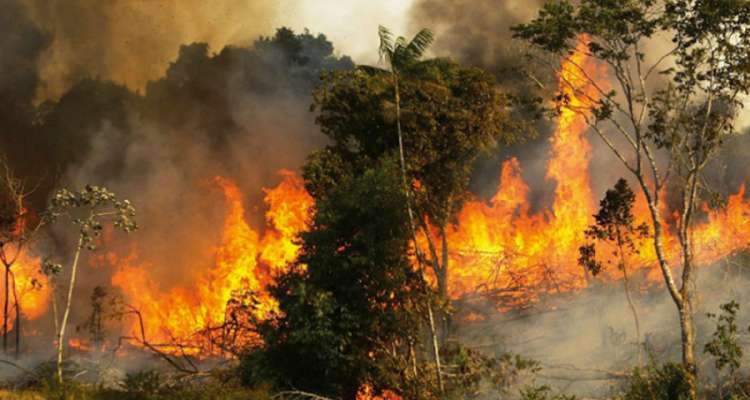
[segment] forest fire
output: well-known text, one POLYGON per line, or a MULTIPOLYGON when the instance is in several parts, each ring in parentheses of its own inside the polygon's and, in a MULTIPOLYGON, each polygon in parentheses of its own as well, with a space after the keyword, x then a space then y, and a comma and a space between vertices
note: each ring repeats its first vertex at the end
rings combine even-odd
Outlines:
MULTIPOLYGON (((12 264, 9 285, 11 288, 15 287, 15 296, 12 289, 9 292, 9 317, 8 332, 13 329, 16 315, 15 310, 17 298, 21 316, 29 320, 33 320, 38 318, 45 314, 49 307, 51 296, 51 289, 45 276, 40 272, 41 260, 39 257, 33 256, 27 253, 21 253, 16 261, 12 264), (15 285, 12 284, 15 278, 15 285)), ((0 287, 5 287, 5 274, 0 274, 0 287)), ((0 304, 4 304, 5 300, 4 291, 0 293, 0 304)))
MULTIPOLYGON (((312 205, 312 198, 305 192, 300 178, 287 171, 281 171, 283 181, 275 188, 267 190, 265 200, 270 209, 266 214, 268 225, 266 231, 262 236, 247 224, 242 195, 236 185, 228 179, 217 177, 213 182, 223 191, 228 207, 221 242, 215 249, 215 264, 211 267, 198 269, 205 272, 190 287, 179 286, 165 292, 148 276, 148 265, 139 264, 137 252, 126 258, 114 261, 118 268, 111 283, 122 291, 126 303, 139 313, 141 320, 133 317, 131 328, 136 338, 153 343, 180 343, 188 346, 189 351, 207 351, 206 337, 213 338, 212 329, 220 335, 228 334, 227 304, 233 299, 251 308, 254 317, 264 319, 277 307, 266 291, 276 272, 293 259, 296 253, 295 235, 308 225, 308 213, 312 205), (144 331, 140 334, 141 324, 144 331)), ((240 339, 252 341, 253 337, 240 339)))
MULTIPOLYGON (((561 107, 556 129, 551 139, 552 147, 546 177, 555 187, 552 209, 530 213, 528 199, 530 187, 522 178, 520 162, 513 157, 502 164, 499 189, 488 203, 478 200, 468 202, 448 230, 450 277, 448 291, 452 299, 478 294, 499 295, 498 309, 505 310, 533 303, 541 294, 571 292, 588 286, 587 274, 577 262, 580 246, 585 240, 584 231, 592 221, 596 205, 588 170, 591 154, 585 119, 576 111, 584 108, 597 98, 597 90, 586 85, 583 76, 604 73, 579 50, 564 61, 559 83, 566 97, 566 104, 561 107)), ((243 195, 231 179, 215 177, 212 183, 223 192, 227 207, 220 243, 212 251, 215 256, 212 266, 196 266, 195 271, 202 271, 194 282, 164 290, 149 273, 150 264, 140 258, 137 248, 125 257, 107 254, 108 262, 116 268, 110 283, 120 291, 126 306, 125 331, 138 341, 151 343, 166 352, 215 353, 225 350, 213 346, 231 336, 237 347, 257 340, 251 332, 237 337, 228 303, 246 307, 256 319, 266 319, 277 307, 265 289, 298 253, 297 234, 307 228, 314 199, 305 191, 302 179, 291 171, 281 170, 282 181, 277 187, 265 190, 265 229, 261 233, 248 224, 243 195)), ((728 199, 725 209, 713 210, 704 205, 705 221, 696 228, 697 260, 703 264, 711 263, 746 247, 750 240, 750 203, 744 197, 744 187, 728 199)), ((49 303, 50 291, 48 284, 36 285, 39 260, 23 259, 15 270, 23 315, 32 320, 45 313, 49 303)), ((661 280, 651 240, 639 240, 636 252, 627 256, 628 268, 642 270, 648 284, 658 284, 661 280)), ((634 210, 637 223, 647 223, 650 216, 642 198, 637 198, 634 210)), ((667 231, 665 241, 668 254, 675 261, 679 254, 676 235, 667 231)), ((603 272, 599 279, 616 280, 622 277, 620 270, 612 269, 603 272)))
MULTIPOLYGON (((488 204, 477 200, 467 203, 458 217, 458 222, 449 232, 449 242, 453 247, 450 260, 452 265, 449 292, 452 297, 457 298, 480 291, 489 294, 500 293, 503 303, 498 306, 505 309, 526 304, 546 292, 560 293, 582 289, 588 285, 586 271, 578 265, 579 247, 585 240, 584 232, 593 219, 596 209, 589 176, 590 146, 585 136, 588 130, 584 116, 576 112, 598 98, 598 90, 586 85, 583 76, 602 74, 594 63, 583 55, 585 44, 580 44, 577 52, 563 61, 560 85, 568 103, 562 107, 553 137, 551 156, 547 166, 547 178, 556 185, 552 210, 530 215, 527 199, 529 187, 522 179, 520 162, 513 158, 503 163, 499 188, 488 204)), ((703 206, 707 219, 695 229, 696 259, 702 264, 710 264, 747 247, 750 242, 750 204, 744 196, 745 190, 742 186, 737 193, 729 197, 725 209, 713 209, 703 206)), ((658 284, 661 279, 652 240, 636 240, 636 251, 627 254, 627 268, 643 270, 648 284, 658 284)), ((650 218, 643 196, 638 194, 633 210, 636 222, 649 224, 650 218)), ((679 243, 674 233, 667 231, 665 241, 668 255, 673 264, 678 265, 679 243)), ((602 273, 604 280, 622 279, 622 272, 614 269, 602 273)), ((669 221, 663 221, 664 226, 675 226, 669 221)), ((605 257, 612 252, 604 252, 605 257)))
POLYGON ((688 400, 747 397, 750 282, 750 1, 544 1, 518 2, 429 0, 289 3, 220 0, 213 2, 151 0, 146 6, 112 6, 112 2, 0 0, 0 284, 0 398, 203 398, 385 400, 454 398, 688 400))

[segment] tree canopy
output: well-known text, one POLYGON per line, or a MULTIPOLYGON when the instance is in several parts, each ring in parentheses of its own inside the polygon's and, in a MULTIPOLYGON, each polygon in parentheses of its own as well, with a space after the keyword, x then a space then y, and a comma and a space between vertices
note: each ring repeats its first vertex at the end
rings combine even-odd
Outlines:
POLYGON ((259 356, 263 361, 245 376, 249 381, 267 379, 270 371, 273 380, 282 387, 302 389, 352 400, 361 384, 372 382, 378 388, 396 388, 404 386, 401 375, 406 366, 401 354, 408 354, 408 346, 416 340, 421 317, 419 312, 424 283, 419 273, 412 268, 408 258, 410 233, 406 221, 405 197, 400 189, 399 173, 395 163, 385 162, 356 176, 345 176, 321 199, 317 200, 314 221, 310 230, 301 235, 302 245, 300 256, 289 271, 280 276, 271 292, 279 303, 280 314, 261 328, 266 348, 259 356))

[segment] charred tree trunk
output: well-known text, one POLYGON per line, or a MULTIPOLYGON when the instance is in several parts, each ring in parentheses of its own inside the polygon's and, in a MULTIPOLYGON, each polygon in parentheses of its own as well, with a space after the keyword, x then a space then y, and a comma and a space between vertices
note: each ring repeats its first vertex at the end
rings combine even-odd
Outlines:
POLYGON ((438 277, 439 293, 442 299, 448 299, 448 275, 449 271, 448 267, 449 259, 448 242, 446 234, 445 226, 444 224, 440 226, 439 231, 441 236, 442 246, 442 262, 439 268, 440 272, 438 277))
POLYGON ((11 273, 11 276, 13 280, 13 284, 12 287, 14 300, 15 316, 15 359, 20 359, 20 339, 22 331, 21 330, 21 316, 20 303, 18 297, 16 281, 15 274, 11 273))
POLYGON ((10 295, 9 291, 10 267, 7 265, 5 265, 4 284, 4 293, 3 316, 3 328, 2 332, 3 336, 3 353, 7 353, 7 341, 9 333, 8 329, 9 321, 9 299, 10 295))

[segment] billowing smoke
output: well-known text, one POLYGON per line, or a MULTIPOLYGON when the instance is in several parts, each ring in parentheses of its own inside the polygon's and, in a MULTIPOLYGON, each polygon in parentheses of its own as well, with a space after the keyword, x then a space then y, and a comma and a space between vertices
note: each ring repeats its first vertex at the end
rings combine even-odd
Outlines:
MULTIPOLYGON (((181 47, 179 56, 162 79, 149 83, 144 97, 137 97, 122 120, 102 118, 92 126, 84 146, 87 155, 67 168, 63 181, 76 188, 90 181, 108 186, 119 195, 133 200, 138 210, 142 228, 134 238, 141 258, 149 263, 149 275, 169 289, 170 284, 189 282, 211 265, 213 251, 221 232, 225 207, 223 198, 212 182, 213 176, 223 176, 234 180, 247 196, 246 201, 257 211, 250 214, 257 227, 263 222, 262 189, 278 182, 277 171, 282 168, 296 168, 304 162, 306 155, 323 143, 323 138, 316 128, 309 110, 310 93, 322 70, 351 67, 351 60, 332 56, 333 46, 322 37, 305 34, 297 36, 288 30, 280 30, 274 37, 258 41, 251 47, 227 47, 212 56, 206 44, 194 44, 181 47)), ((100 86, 99 90, 123 90, 104 82, 84 81, 83 85, 100 86)), ((124 91, 122 101, 126 104, 131 93, 124 91)), ((59 105, 64 105, 68 99, 64 95, 59 105)))
POLYGON ((514 0, 501 2, 486 0, 477 1, 419 0, 413 6, 411 13, 412 25, 429 28, 435 31, 437 38, 434 49, 437 54, 453 57, 463 62, 492 71, 501 71, 519 62, 517 56, 518 45, 511 45, 512 34, 510 27, 531 20, 545 1, 540 0, 530 1, 518 1, 514 0))
POLYGON ((41 72, 44 84, 38 88, 40 99, 59 98, 69 87, 85 77, 100 77, 113 80, 132 88, 143 88, 147 81, 159 78, 168 62, 174 58, 179 45, 197 40, 204 41, 220 48, 229 43, 241 43, 273 30, 272 21, 277 11, 274 1, 262 0, 243 2, 242 7, 236 2, 181 1, 177 2, 104 2, 84 0, 64 1, 24 0, 35 21, 54 35, 54 42, 41 62, 41 72))
MULTIPOLYGON (((325 142, 310 113, 311 93, 323 71, 353 67, 351 59, 337 54, 325 36, 280 29, 268 37, 242 39, 250 44, 214 48, 206 43, 181 44, 185 35, 150 30, 146 27, 164 20, 148 21, 146 10, 161 3, 123 3, 93 6, 82 3, 25 4, 12 0, 2 2, 0 89, 4 105, 0 114, 2 150, 18 173, 35 187, 35 208, 40 210, 54 187, 79 188, 86 184, 106 185, 121 198, 131 199, 137 208, 140 231, 128 239, 118 236, 103 247, 125 255, 133 252, 150 278, 166 291, 176 285, 192 282, 214 264, 213 253, 221 235, 227 205, 212 179, 218 175, 234 180, 243 192, 250 225, 263 226, 263 189, 279 182, 278 169, 300 167, 309 153, 325 142), (115 19, 122 12, 142 13, 143 26, 124 27, 115 19), (48 90, 43 81, 60 91, 59 98, 33 106, 37 90, 48 90), (102 20, 115 20, 101 32, 97 31, 102 20), (163 68, 157 55, 172 54, 163 68), (118 64, 132 57, 133 64, 118 64)), ((90 257, 83 268, 98 268, 80 283, 72 325, 86 320, 90 293, 95 285, 109 286, 113 266, 103 257, 90 257)), ((67 263, 74 232, 72 227, 61 225, 35 249, 42 255, 53 255, 57 262, 67 263)), ((199 11, 208 6, 197 6, 190 11, 213 20, 218 34, 226 34, 221 6, 205 15, 199 11)), ((46 319, 39 322, 45 332, 52 324, 46 319)), ((188 25, 191 19, 182 15, 179 22, 188 25)), ((260 14, 247 20, 265 20, 260 14)), ((273 32, 260 24, 257 29, 273 32)))
MULTIPOLYGON (((673 302, 664 288, 656 287, 642 291, 638 290, 640 280, 637 274, 630 277, 631 294, 640 326, 640 347, 637 342, 633 315, 626 298, 623 282, 593 283, 589 288, 572 296, 550 294, 528 309, 502 313, 488 311, 486 320, 458 325, 459 336, 470 345, 490 354, 515 353, 541 362, 543 368, 539 375, 540 381, 572 395, 598 397, 612 393, 626 383, 625 378, 633 366, 647 364, 651 360, 680 362, 680 353, 678 316, 673 302)), ((742 270, 747 256, 731 257, 716 265, 700 270, 697 283, 701 290, 696 302, 696 325, 699 333, 696 348, 701 373, 706 380, 715 374, 713 359, 702 352, 703 348, 716 328, 716 321, 708 318, 707 313, 719 314, 719 305, 734 300, 741 304, 737 319, 738 324, 743 330, 750 322, 750 311, 746 306, 750 300, 747 296, 748 275, 742 270)))
MULTIPOLYGON (((531 20, 545 1, 504 1, 500 2, 488 0, 474 1, 420 0, 414 3, 410 15, 411 29, 429 28, 435 32, 436 40, 432 48, 435 55, 452 58, 465 65, 477 67, 493 73, 503 91, 518 98, 522 103, 537 97, 548 97, 558 87, 555 78, 539 67, 539 63, 532 62, 525 57, 531 50, 522 43, 513 39, 511 27, 531 20)), ((537 130, 543 134, 510 148, 502 148, 497 152, 478 162, 472 182, 472 190, 485 198, 493 193, 499 177, 500 164, 510 156, 518 158, 523 164, 522 175, 527 182, 544 182, 547 157, 550 151, 548 138, 552 127, 545 121, 538 121, 537 130)), ((530 200, 533 209, 540 209, 549 205, 554 187, 538 185, 530 200)), ((515 115, 524 119, 530 116, 521 109, 515 115)))
POLYGON ((223 0, 210 1, 192 0, 173 2, 168 1, 104 2, 92 0, 19 0, 28 7, 30 17, 55 38, 40 61, 41 84, 37 88, 37 100, 57 99, 82 78, 91 77, 111 80, 134 90, 143 90, 149 81, 159 79, 168 65, 176 56, 180 45, 195 42, 202 42, 217 50, 229 45, 248 46, 257 36, 270 34, 277 26, 288 26, 298 31, 308 28, 317 32, 325 32, 339 47, 339 51, 355 56, 360 62, 374 62, 377 57, 377 24, 386 24, 398 30, 402 29, 410 1, 392 0, 375 2, 364 0, 349 1, 345 4, 332 0, 315 1, 307 0, 253 0, 249 1, 223 0))

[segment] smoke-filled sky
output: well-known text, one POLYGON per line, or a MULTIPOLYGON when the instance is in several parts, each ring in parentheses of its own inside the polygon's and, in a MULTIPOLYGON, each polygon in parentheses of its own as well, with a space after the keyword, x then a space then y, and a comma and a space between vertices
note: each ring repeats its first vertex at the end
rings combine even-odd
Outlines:
POLYGON ((142 89, 147 81, 159 78, 170 62, 176 58, 179 45, 195 42, 207 42, 213 51, 218 51, 226 45, 247 45, 261 35, 272 35, 276 27, 287 26, 299 31, 308 28, 313 32, 324 32, 335 44, 338 52, 350 55, 360 62, 373 62, 377 60, 377 24, 385 24, 400 32, 405 28, 411 1, 397 0, 372 1, 368 0, 354 0, 343 2, 332 0, 247 0, 121 1, 75 0, 23 0, 30 10, 32 19, 52 35, 53 41, 41 59, 41 82, 37 96, 38 100, 59 98, 67 88, 82 77, 91 76, 110 79, 134 89, 142 89))
MULTIPOLYGON (((422 27, 427 27, 437 32, 438 40, 434 49, 435 54, 452 57, 490 70, 500 68, 518 55, 508 45, 510 37, 509 27, 533 18, 544 0, 521 1, 385 0, 380 1, 352 0, 345 2, 330 0, 219 0, 208 2, 200 0, 166 1, 27 0, 23 0, 33 20, 53 38, 39 61, 40 81, 36 89, 36 101, 59 98, 72 84, 84 77, 98 77, 115 81, 135 90, 142 90, 147 82, 158 78, 177 54, 180 45, 195 42, 206 42, 214 52, 228 45, 247 45, 260 35, 270 36, 276 27, 285 26, 301 31, 305 29, 325 33, 334 44, 337 52, 351 56, 357 63, 375 63, 377 59, 375 48, 377 26, 381 24, 391 27, 394 31, 410 34, 422 27)), ((740 118, 740 125, 750 126, 750 111, 740 118)))

